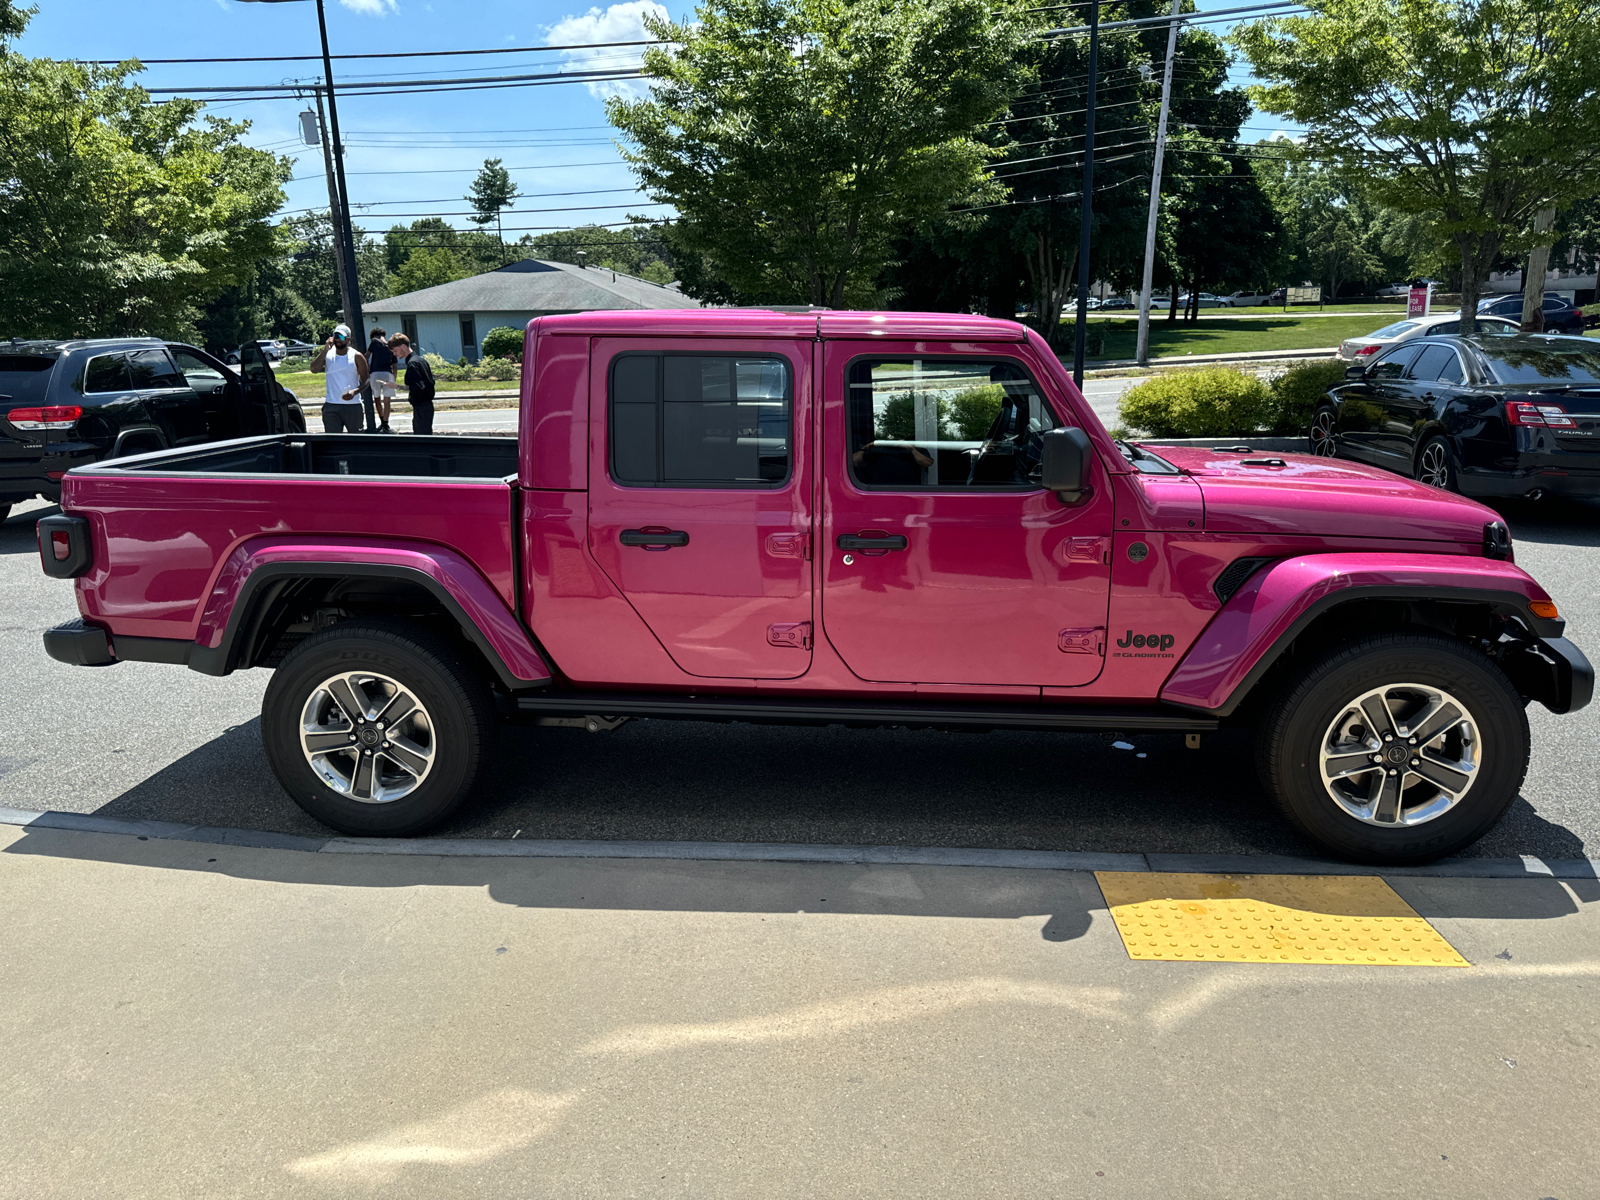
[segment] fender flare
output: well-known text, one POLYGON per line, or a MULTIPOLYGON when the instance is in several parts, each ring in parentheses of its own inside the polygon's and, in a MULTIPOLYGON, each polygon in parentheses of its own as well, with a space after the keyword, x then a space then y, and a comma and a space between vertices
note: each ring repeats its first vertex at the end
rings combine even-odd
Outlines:
POLYGON ((1284 559, 1252 575, 1219 610, 1167 679, 1160 692, 1161 701, 1226 717, 1232 714, 1299 635, 1318 619, 1341 605, 1372 599, 1460 601, 1489 605, 1495 612, 1515 617, 1539 639, 1561 639, 1565 622, 1534 617, 1527 608, 1529 602, 1550 597, 1528 574, 1510 562, 1459 555, 1335 552, 1284 559))
POLYGON ((186 661, 191 668, 210 675, 226 675, 238 667, 241 646, 256 632, 264 589, 277 582, 310 578, 358 578, 402 580, 420 587, 441 603, 510 691, 546 686, 553 676, 539 649, 508 606, 470 561, 454 550, 424 543, 330 539, 311 542, 296 538, 254 538, 237 547, 222 566, 208 597, 186 661))

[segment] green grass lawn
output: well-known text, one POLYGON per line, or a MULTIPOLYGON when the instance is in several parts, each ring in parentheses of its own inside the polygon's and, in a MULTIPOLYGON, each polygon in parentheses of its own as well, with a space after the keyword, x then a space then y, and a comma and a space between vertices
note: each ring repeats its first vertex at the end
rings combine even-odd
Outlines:
MULTIPOLYGON (((1150 344, 1152 357, 1171 358, 1192 355, 1289 350, 1336 346, 1342 339, 1369 334, 1386 323, 1378 316, 1334 317, 1306 319, 1280 313, 1274 316, 1251 317, 1187 324, 1181 321, 1170 325, 1165 319, 1150 321, 1150 344)), ((1105 359, 1134 358, 1137 338, 1137 319, 1125 319, 1107 323, 1105 359)))
MULTIPOLYGON (((307 371, 289 372, 275 371, 275 377, 300 399, 321 400, 324 395, 324 377, 307 371)), ((438 381, 436 388, 437 393, 467 391, 505 391, 514 395, 521 385, 516 381, 473 380, 469 381, 438 381)))

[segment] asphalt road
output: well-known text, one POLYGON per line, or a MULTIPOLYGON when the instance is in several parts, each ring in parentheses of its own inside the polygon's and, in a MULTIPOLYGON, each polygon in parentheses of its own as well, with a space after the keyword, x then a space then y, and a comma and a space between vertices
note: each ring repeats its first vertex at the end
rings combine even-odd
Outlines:
MULTIPOLYGON (((1160 852, 1311 853, 1272 813, 1255 780, 1244 735, 1213 737, 1191 752, 1174 736, 1137 737, 1132 751, 1092 735, 807 729, 637 721, 607 735, 562 729, 508 729, 477 798, 441 836, 809 842, 1160 852)), ((35 555, 32 519, 54 509, 37 503, 14 514, 0 531, 0 804, 320 835, 326 832, 290 802, 270 773, 260 746, 256 715, 267 674, 255 670, 217 680, 170 666, 130 663, 94 670, 57 665, 41 650, 40 630, 76 615, 70 584, 42 576, 35 555)), ((1559 718, 1535 704, 1529 710, 1535 744, 1524 792, 1504 820, 1468 853, 1484 856, 1576 857, 1600 851, 1600 706, 1559 718)), ((1519 560, 1555 595, 1577 643, 1600 656, 1600 591, 1596 591, 1600 504, 1508 505, 1519 560)))

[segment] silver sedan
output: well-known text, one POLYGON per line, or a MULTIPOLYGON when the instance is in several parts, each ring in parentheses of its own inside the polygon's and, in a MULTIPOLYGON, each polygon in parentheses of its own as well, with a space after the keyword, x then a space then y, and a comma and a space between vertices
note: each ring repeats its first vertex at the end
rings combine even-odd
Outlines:
MULTIPOLYGON (((1386 326, 1367 336, 1343 340, 1338 350, 1337 357, 1351 363, 1364 364, 1372 361, 1379 354, 1396 344, 1414 337, 1449 335, 1456 333, 1459 325, 1460 313, 1406 319, 1386 326)), ((1519 323, 1505 318, 1479 316, 1480 333, 1487 335, 1509 335, 1519 332, 1519 323)))

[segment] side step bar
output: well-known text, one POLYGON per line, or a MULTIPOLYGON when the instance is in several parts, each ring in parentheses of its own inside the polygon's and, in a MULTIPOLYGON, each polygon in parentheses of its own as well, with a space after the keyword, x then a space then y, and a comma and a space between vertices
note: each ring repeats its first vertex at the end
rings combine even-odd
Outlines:
POLYGON ((1049 706, 1039 705, 968 705, 887 703, 855 700, 578 692, 520 696, 514 701, 516 714, 534 718, 593 716, 600 720, 623 717, 798 725, 890 726, 976 730, 1004 729, 1091 732, 1126 732, 1208 733, 1218 729, 1219 719, 1172 709, 1049 706))

